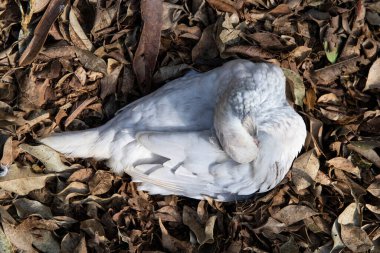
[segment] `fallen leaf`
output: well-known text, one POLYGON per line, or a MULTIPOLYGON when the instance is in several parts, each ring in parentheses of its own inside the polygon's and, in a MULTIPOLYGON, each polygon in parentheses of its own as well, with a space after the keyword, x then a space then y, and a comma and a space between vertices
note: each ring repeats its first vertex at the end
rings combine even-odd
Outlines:
POLYGON ((362 90, 364 91, 374 89, 380 89, 380 78, 378 73, 380 72, 380 58, 378 58, 372 65, 370 68, 365 86, 366 87, 362 90))
POLYGON ((354 166, 352 162, 349 160, 345 158, 341 157, 336 157, 327 161, 327 165, 331 167, 345 171, 350 173, 358 177, 359 178, 361 177, 360 170, 357 166, 354 166))
POLYGON ((227 48, 224 52, 224 53, 235 54, 241 54, 246 56, 251 57, 255 59, 269 59, 273 58, 273 55, 270 53, 264 50, 259 47, 253 46, 246 46, 243 45, 239 46, 234 46, 227 48))
POLYGON ((68 127, 73 120, 88 106, 92 103, 96 101, 99 98, 95 97, 91 97, 93 98, 89 98, 84 101, 69 115, 65 121, 65 127, 68 127))
POLYGON ((80 251, 76 250, 77 248, 80 244, 82 238, 84 238, 84 235, 80 235, 79 233, 69 232, 63 238, 61 242, 61 249, 62 253, 73 253, 71 252, 86 253, 87 251, 87 250, 83 252, 84 251, 80 251))
POLYGON ((361 217, 361 211, 359 207, 356 203, 351 203, 346 207, 344 211, 340 214, 339 215, 337 220, 339 224, 343 225, 347 225, 351 224, 356 226, 360 226, 362 218, 361 217))
POLYGON ((340 62, 334 64, 315 71, 313 77, 315 82, 319 84, 325 85, 329 84, 339 78, 340 76, 355 73, 359 70, 359 64, 366 65, 370 62, 369 61, 361 57, 353 57, 353 58, 340 62))
POLYGON ((301 76, 293 71, 289 69, 284 69, 285 68, 282 69, 287 80, 290 86, 290 91, 291 89, 294 100, 294 103, 302 107, 303 105, 303 100, 305 96, 305 87, 301 76))
POLYGON ((109 58, 107 64, 107 73, 105 77, 101 80, 101 84, 100 86, 101 90, 100 97, 104 100, 108 95, 115 94, 116 92, 117 87, 118 79, 123 67, 123 65, 119 62, 111 58, 109 58))
POLYGON ((96 38, 99 37, 100 32, 105 29, 109 27, 116 18, 117 16, 118 8, 118 4, 114 4, 105 8, 100 8, 100 6, 96 9, 96 13, 95 22, 92 28, 91 32, 96 38))
POLYGON ((5 253, 13 253, 15 252, 13 247, 10 241, 7 237, 2 228, 0 228, 0 252, 5 253))
POLYGON ((171 206, 164 206, 156 211, 155 213, 155 217, 160 219, 162 221, 168 221, 181 223, 182 222, 182 218, 180 213, 178 210, 178 208, 171 206))
POLYGON ((288 241, 281 245, 280 250, 281 253, 298 253, 299 251, 299 247, 295 241, 293 237, 291 237, 288 241))
POLYGON ((215 29, 215 25, 211 25, 206 27, 203 31, 200 39, 197 44, 193 48, 191 53, 192 61, 196 63, 205 61, 206 60, 210 60, 216 58, 219 54, 219 52, 217 48, 215 38, 213 34, 213 30, 215 29))
POLYGON ((171 252, 178 252, 181 250, 185 252, 192 252, 192 247, 190 243, 183 241, 181 241, 170 235, 167 230, 164 226, 160 218, 159 220, 159 224, 162 235, 162 246, 171 252))
POLYGON ((15 226, 6 222, 2 222, 3 228, 8 238, 14 246, 16 246, 18 249, 33 253, 42 252, 60 253, 60 248, 58 242, 54 238, 52 232, 48 230, 54 230, 58 228, 50 225, 46 220, 37 220, 34 218, 30 218, 21 222, 19 225, 15 226))
POLYGON ((87 36, 85 32, 79 22, 74 8, 70 8, 69 15, 70 28, 73 28, 69 31, 75 32, 85 47, 84 49, 86 49, 92 52, 94 50, 94 46, 92 45, 91 41, 87 36))
POLYGON ((75 182, 88 182, 88 181, 93 175, 93 170, 89 168, 84 168, 86 169, 80 169, 73 172, 67 180, 68 183, 75 182))
POLYGON ((335 253, 337 253, 341 251, 341 249, 345 248, 345 245, 342 239, 340 234, 341 230, 341 226, 338 222, 338 220, 335 220, 331 230, 331 235, 334 243, 332 248, 330 252, 335 253))
POLYGON ((50 28, 53 23, 57 18, 64 8, 67 3, 67 0, 52 0, 47 7, 42 17, 34 31, 34 34, 32 39, 28 46, 22 54, 19 60, 20 66, 24 66, 32 63, 35 58, 40 51, 47 37, 50 28))
POLYGON ((293 224, 306 218, 316 215, 318 215, 319 214, 307 206, 297 205, 288 205, 272 215, 272 217, 284 223, 288 226, 293 224))
POLYGON ((135 72, 138 82, 141 88, 145 92, 150 91, 150 88, 153 74, 156 64, 157 57, 159 52, 161 33, 162 21, 163 5, 161 1, 157 1, 141 0, 141 12, 142 18, 144 22, 143 28, 138 46, 133 59, 133 68, 135 72))
POLYGON ((94 219, 86 219, 88 220, 83 220, 80 224, 80 229, 87 233, 91 238, 95 238, 97 236, 105 236, 105 231, 101 223, 98 221, 94 219))
POLYGON ((254 229, 254 232, 257 233, 269 232, 273 233, 278 234, 284 231, 287 231, 287 225, 284 223, 280 222, 276 220, 271 217, 269 217, 267 221, 262 225, 254 229))
POLYGON ((56 172, 61 172, 70 169, 70 167, 63 164, 58 153, 56 151, 49 147, 44 145, 33 146, 25 144, 20 144, 19 147, 25 151, 32 155, 41 161, 45 166, 47 171, 56 172))
POLYGON ((367 189, 367 191, 371 193, 372 195, 377 197, 380 198, 380 180, 376 180, 376 181, 369 185, 367 189))
POLYGON ((320 104, 325 104, 340 105, 342 102, 341 98, 336 95, 333 93, 327 93, 329 94, 325 94, 319 97, 317 101, 320 104))
POLYGON ((102 170, 97 170, 93 178, 91 178, 88 184, 89 185, 90 193, 94 195, 100 195, 105 193, 109 191, 112 186, 114 180, 114 176, 112 173, 102 170))
POLYGON ((366 232, 360 228, 350 224, 348 225, 342 225, 341 230, 341 234, 342 240, 347 247, 354 252, 364 252, 370 250, 373 246, 373 244, 366 232))
POLYGON ((314 150, 311 150, 307 152, 298 157, 294 162, 291 170, 292 176, 292 180, 297 189, 297 190, 301 190, 305 189, 311 185, 313 185, 315 180, 317 176, 320 165, 319 161, 315 154, 314 150))
POLYGON ((39 215, 41 218, 48 219, 52 218, 53 216, 49 207, 46 206, 37 201, 26 199, 28 198, 20 198, 13 201, 14 206, 15 205, 17 212, 18 216, 23 219, 26 218, 31 215, 39 215))
POLYGON ((5 190, 16 193, 20 195, 25 195, 34 190, 43 188, 48 178, 55 176, 50 174, 39 174, 33 173, 30 169, 22 168, 15 164, 11 164, 8 174, 4 177, 0 177, 0 187, 5 190))
POLYGON ((378 142, 373 143, 366 141, 360 141, 354 142, 356 141, 351 141, 347 146, 347 148, 356 152, 364 157, 370 161, 376 166, 380 169, 380 158, 379 156, 373 149, 377 147, 380 147, 380 143, 378 142))
POLYGON ((197 212, 187 206, 184 206, 182 219, 184 224, 188 226, 194 233, 196 237, 199 244, 202 245, 206 243, 213 243, 214 239, 213 232, 216 219, 215 215, 208 218, 206 224, 201 224, 198 217, 197 212))

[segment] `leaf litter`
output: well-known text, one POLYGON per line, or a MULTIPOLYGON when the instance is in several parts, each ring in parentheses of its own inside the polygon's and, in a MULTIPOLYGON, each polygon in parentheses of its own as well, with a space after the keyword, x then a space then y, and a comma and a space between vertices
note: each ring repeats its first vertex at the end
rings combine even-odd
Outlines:
POLYGON ((0 235, 0 252, 13 252, 20 250, 31 252, 342 252, 376 252, 380 250, 380 110, 379 47, 380 7, 377 1, 368 0, 322 1, 204 0, 147 1, 116 0, 106 1, 19 1, 5 0, 0 2, 0 141, 1 173, 9 173, 0 179, 1 222, 0 235), (102 162, 66 158, 34 141, 55 131, 76 130, 98 126, 107 121, 119 108, 156 89, 161 85, 190 71, 205 71, 234 58, 243 58, 274 63, 282 67, 286 75, 288 100, 304 118, 309 132, 304 148, 287 177, 273 190, 236 203, 219 203, 212 200, 197 201, 175 196, 151 196, 138 190, 127 175, 114 176, 102 162))

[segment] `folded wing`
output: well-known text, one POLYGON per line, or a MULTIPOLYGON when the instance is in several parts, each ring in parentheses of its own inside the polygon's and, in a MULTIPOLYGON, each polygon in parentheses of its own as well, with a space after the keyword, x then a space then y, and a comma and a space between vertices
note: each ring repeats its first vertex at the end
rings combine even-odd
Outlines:
POLYGON ((194 132, 142 132, 137 135, 137 141, 151 152, 167 159, 167 161, 163 163, 141 164, 129 169, 126 172, 131 175, 134 181, 141 182, 140 189, 148 191, 153 194, 160 194, 164 195, 171 194, 183 195, 195 198, 201 199, 206 195, 210 196, 222 201, 233 200, 239 198, 238 193, 243 186, 239 183, 246 180, 249 175, 251 170, 249 164, 240 164, 232 160, 220 147, 217 141, 211 131, 198 131, 194 132))

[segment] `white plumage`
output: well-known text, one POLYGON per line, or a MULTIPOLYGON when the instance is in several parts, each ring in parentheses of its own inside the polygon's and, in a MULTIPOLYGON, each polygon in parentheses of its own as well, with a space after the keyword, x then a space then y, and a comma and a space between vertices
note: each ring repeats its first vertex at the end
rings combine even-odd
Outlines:
POLYGON ((263 192, 273 188, 283 179, 303 145, 306 135, 306 129, 303 120, 286 101, 285 92, 285 78, 281 69, 275 65, 263 63, 255 63, 245 60, 233 60, 216 69, 203 73, 188 75, 170 82, 156 91, 128 105, 119 111, 115 117, 103 126, 89 130, 67 133, 56 134, 41 140, 41 142, 67 155, 74 157, 93 157, 100 160, 107 160, 110 168, 117 173, 127 172, 135 182, 140 182, 140 189, 151 193, 164 195, 173 194, 199 199, 209 196, 221 201, 231 201, 248 197, 255 192, 263 192))

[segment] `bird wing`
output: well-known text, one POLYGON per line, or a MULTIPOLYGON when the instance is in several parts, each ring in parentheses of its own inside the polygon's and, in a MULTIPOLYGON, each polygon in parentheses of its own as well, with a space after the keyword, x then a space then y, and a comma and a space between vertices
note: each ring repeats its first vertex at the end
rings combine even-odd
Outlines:
POLYGON ((137 165, 126 172, 132 176, 134 181, 142 182, 140 189, 149 191, 154 194, 160 194, 164 195, 171 194, 184 195, 195 198, 201 199, 205 194, 220 200, 229 200, 234 199, 241 187, 239 181, 244 180, 249 175, 250 167, 248 164, 239 164, 229 158, 219 145, 211 131, 197 131, 193 132, 142 132, 137 134, 136 140, 147 149, 153 153, 169 159, 163 163, 137 165))

